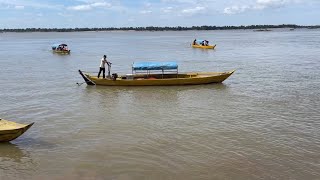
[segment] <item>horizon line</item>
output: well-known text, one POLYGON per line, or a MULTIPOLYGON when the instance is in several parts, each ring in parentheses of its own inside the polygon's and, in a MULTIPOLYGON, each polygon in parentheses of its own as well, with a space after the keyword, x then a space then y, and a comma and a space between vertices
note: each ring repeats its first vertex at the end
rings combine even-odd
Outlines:
POLYGON ((275 25, 269 24, 253 24, 251 25, 232 25, 218 26, 214 25, 188 26, 179 26, 181 25, 175 26, 138 26, 116 27, 65 27, 61 28, 57 27, 37 27, 15 28, 0 28, 1 32, 18 30, 23 31, 27 31, 48 30, 74 30, 78 31, 97 30, 145 30, 149 31, 156 30, 167 30, 165 29, 172 30, 226 30, 239 29, 272 28, 309 28, 307 27, 316 28, 320 28, 320 25, 308 25, 286 24, 279 24, 275 25))

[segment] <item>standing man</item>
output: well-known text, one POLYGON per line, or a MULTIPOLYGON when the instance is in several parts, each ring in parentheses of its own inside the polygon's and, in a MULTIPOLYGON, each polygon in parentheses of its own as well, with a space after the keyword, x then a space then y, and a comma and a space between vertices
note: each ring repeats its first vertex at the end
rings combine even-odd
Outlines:
POLYGON ((108 63, 106 57, 108 56, 104 55, 102 59, 101 58, 100 69, 98 75, 98 79, 100 76, 101 70, 103 74, 103 78, 105 78, 105 64, 108 63))

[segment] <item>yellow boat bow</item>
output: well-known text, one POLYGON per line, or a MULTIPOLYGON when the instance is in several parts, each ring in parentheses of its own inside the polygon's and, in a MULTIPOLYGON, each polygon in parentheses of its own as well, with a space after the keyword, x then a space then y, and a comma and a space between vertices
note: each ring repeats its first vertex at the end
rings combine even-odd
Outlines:
POLYGON ((8 142, 13 140, 17 138, 29 129, 34 123, 28 124, 28 125, 16 123, 14 122, 2 119, 0 119, 0 142, 8 142))

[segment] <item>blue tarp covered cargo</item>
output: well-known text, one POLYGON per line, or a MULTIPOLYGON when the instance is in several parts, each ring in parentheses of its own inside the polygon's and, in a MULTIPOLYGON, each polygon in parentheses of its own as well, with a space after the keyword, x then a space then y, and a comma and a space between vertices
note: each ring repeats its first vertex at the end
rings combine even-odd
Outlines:
POLYGON ((198 39, 196 41, 197 44, 201 44, 204 40, 198 39))
POLYGON ((176 62, 170 61, 168 62, 137 62, 133 63, 132 68, 134 70, 169 70, 178 69, 178 66, 176 62))

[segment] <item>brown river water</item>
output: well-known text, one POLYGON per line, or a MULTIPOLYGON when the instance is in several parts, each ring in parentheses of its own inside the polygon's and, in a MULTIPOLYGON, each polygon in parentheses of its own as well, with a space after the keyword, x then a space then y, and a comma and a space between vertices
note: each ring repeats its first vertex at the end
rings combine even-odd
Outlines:
POLYGON ((83 32, 61 33, 0 33, 0 40, 0 118, 23 123, 35 122, 34 126, 23 135, 10 143, 0 144, 0 180, 15 179, 235 179, 320 179, 320 30, 297 29, 293 31, 286 29, 278 29, 268 32, 255 32, 248 30, 226 31, 138 32, 83 32), (83 81, 77 71, 79 69, 93 72, 97 72, 103 53, 107 55, 112 64, 112 72, 123 73, 130 73, 132 61, 177 61, 180 72, 199 71, 228 71, 236 68, 235 73, 222 84, 162 87, 109 87, 77 85, 83 81), (216 50, 192 49, 189 43, 195 38, 206 39, 217 46, 216 50), (71 54, 63 56, 50 52, 50 45, 57 42, 66 42, 71 50, 71 54))

